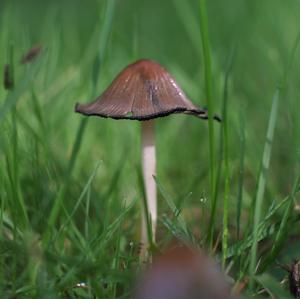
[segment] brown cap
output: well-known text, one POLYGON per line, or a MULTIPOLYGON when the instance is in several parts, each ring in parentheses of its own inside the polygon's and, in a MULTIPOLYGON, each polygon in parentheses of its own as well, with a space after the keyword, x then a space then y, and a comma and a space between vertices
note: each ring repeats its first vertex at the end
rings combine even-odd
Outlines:
POLYGON ((230 294, 230 289, 223 275, 213 261, 212 261, 201 251, 183 246, 170 249, 161 256, 154 260, 153 264, 144 274, 140 275, 135 292, 134 299, 149 299, 153 298, 158 299, 231 299, 236 298, 230 294))
MULTIPOLYGON (((196 106, 189 100, 172 77, 162 66, 155 62, 150 60, 139 60, 125 68, 116 78, 100 97, 90 104, 76 104, 75 111, 88 116, 94 115, 102 117, 107 117, 117 119, 147 120, 165 116, 175 113, 182 113, 191 114, 207 120, 207 111, 196 106)), ((220 120, 215 115, 215 119, 220 120)))

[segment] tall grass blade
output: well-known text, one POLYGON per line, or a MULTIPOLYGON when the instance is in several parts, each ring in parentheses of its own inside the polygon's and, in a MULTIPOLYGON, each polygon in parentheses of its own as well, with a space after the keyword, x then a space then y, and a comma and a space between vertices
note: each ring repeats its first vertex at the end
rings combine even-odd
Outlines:
POLYGON ((91 188, 89 187, 87 191, 86 199, 85 212, 84 230, 84 235, 85 239, 88 239, 89 237, 89 228, 90 216, 89 218, 90 211, 91 193, 91 188))
POLYGON ((98 81, 100 77, 101 68, 102 66, 104 57, 109 39, 110 34, 111 32, 113 20, 115 9, 116 4, 116 0, 110 0, 106 1, 106 9, 104 17, 104 20, 100 34, 99 43, 98 45, 99 49, 94 61, 93 78, 93 91, 92 95, 94 98, 96 90, 98 81))
POLYGON ((239 172, 238 189, 236 215, 237 240, 238 239, 240 238, 241 222, 241 213, 242 209, 243 193, 244 177, 245 157, 246 140, 245 131, 245 123, 244 116, 241 112, 240 123, 240 153, 239 172))
POLYGON ((263 155, 262 162, 261 170, 259 175, 258 186, 257 192, 255 200, 254 216, 253 227, 253 243, 251 249, 251 258, 249 271, 250 277, 250 287, 253 288, 254 280, 254 276, 256 271, 257 257, 257 252, 259 236, 259 223, 261 218, 263 206, 263 202, 266 185, 267 174, 269 169, 273 140, 277 117, 280 94, 280 90, 278 88, 275 93, 273 98, 271 110, 266 138, 263 155))
POLYGON ((207 238, 209 246, 212 247, 213 241, 214 229, 216 212, 217 200, 215 196, 216 179, 215 176, 215 157, 214 134, 214 123, 213 119, 214 111, 214 104, 212 92, 213 92, 213 88, 211 62, 211 57, 209 36, 208 27, 208 22, 206 6, 206 0, 200 0, 200 22, 201 36, 205 69, 205 83, 207 100, 208 114, 209 138, 210 167, 210 197, 212 201, 212 206, 210 215, 210 219, 208 229, 208 238, 207 238))
POLYGON ((224 153, 224 184, 225 184, 224 188, 223 211, 223 219, 222 242, 222 250, 223 254, 222 263, 223 268, 225 268, 226 257, 228 248, 228 238, 229 232, 228 227, 229 207, 230 185, 230 181, 229 158, 229 152, 228 129, 228 86, 229 76, 233 65, 233 61, 235 53, 235 49, 233 49, 230 54, 228 60, 228 65, 225 74, 224 86, 223 95, 223 126, 222 126, 224 153))

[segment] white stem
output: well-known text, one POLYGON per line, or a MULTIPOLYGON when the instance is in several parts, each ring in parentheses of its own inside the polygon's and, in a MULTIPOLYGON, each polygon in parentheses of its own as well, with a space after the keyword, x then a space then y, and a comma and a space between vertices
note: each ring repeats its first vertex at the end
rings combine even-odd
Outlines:
MULTIPOLYGON (((157 193, 156 184, 153 176, 156 175, 156 162, 155 143, 154 120, 147 121, 143 121, 141 125, 141 135, 142 157, 142 166, 144 183, 145 189, 146 201, 148 209, 149 216, 151 217, 152 228, 153 240, 155 239, 156 226, 157 218, 157 193)), ((149 244, 148 236, 147 231, 147 227, 144 210, 142 213, 142 230, 141 241, 142 243, 141 256, 145 256, 145 252, 149 244)))

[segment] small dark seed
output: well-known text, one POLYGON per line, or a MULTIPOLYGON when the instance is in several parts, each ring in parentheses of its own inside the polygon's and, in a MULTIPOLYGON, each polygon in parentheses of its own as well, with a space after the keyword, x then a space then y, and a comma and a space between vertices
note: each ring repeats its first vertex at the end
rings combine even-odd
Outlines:
POLYGON ((40 45, 35 45, 37 46, 33 46, 26 54, 24 54, 21 60, 21 64, 25 64, 29 63, 35 59, 37 58, 37 57, 40 53, 42 49, 42 46, 40 45))
POLYGON ((8 90, 12 89, 14 85, 14 82, 13 81, 11 68, 9 64, 6 64, 4 67, 4 79, 3 84, 5 89, 8 90))

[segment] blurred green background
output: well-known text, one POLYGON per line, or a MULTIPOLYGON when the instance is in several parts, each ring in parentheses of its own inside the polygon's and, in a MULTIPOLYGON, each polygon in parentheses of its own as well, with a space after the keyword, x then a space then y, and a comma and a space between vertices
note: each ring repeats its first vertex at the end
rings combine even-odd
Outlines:
MULTIPOLYGON (((9 92, 0 87, 1 112, 0 117, 0 184, 3 255, 1 263, 3 264, 1 288, 7 298, 12 298, 16 291, 26 287, 24 292, 41 299, 39 292, 49 292, 49 298, 60 296, 80 280, 104 279, 110 287, 103 289, 94 285, 97 294, 108 298, 128 295, 128 276, 120 277, 111 269, 119 269, 119 262, 114 250, 119 247, 128 266, 124 271, 130 276, 131 255, 128 245, 131 241, 137 244, 139 239, 139 203, 119 219, 125 205, 142 196, 137 176, 140 160, 138 121, 111 120, 93 117, 85 125, 80 148, 70 170, 72 151, 83 116, 74 113, 75 102, 90 102, 105 89, 119 71, 135 60, 145 58, 156 60, 168 69, 191 100, 202 107, 206 106, 204 71, 199 20, 199 1, 193 0, 116 0, 107 42, 101 35, 107 15, 107 1, 78 0, 34 1, 0 0, 0 70, 9 62, 13 48, 16 93, 9 97, 9 92), (35 44, 42 45, 42 51, 37 60, 27 65, 20 65, 21 57, 35 44), (59 197, 63 202, 51 227, 47 231, 47 222, 55 202, 59 197), (47 250, 43 248, 39 240, 49 237, 52 241, 47 250), (22 221, 22 201, 29 219, 22 221), (100 50, 102 54, 100 64, 95 63, 100 50), (95 237, 100 243, 89 248, 95 237), (93 173, 92 183, 87 182, 93 173), (93 171, 100 161, 98 171, 93 171), (84 197, 79 196, 85 190, 84 197)), ((241 227, 242 233, 249 223, 249 215, 255 193, 273 95, 281 81, 299 30, 300 2, 296 0, 233 0, 227 1, 216 0, 207 2, 214 86, 213 93, 216 113, 221 114, 225 73, 230 57, 233 52, 233 66, 229 79, 228 110, 228 134, 230 173, 230 243, 235 241, 236 217, 241 155, 245 158, 241 227), (245 154, 241 154, 241 138, 245 133, 245 154)), ((197 239, 202 240, 207 229, 210 208, 208 126, 207 122, 189 116, 175 115, 156 120, 158 168, 158 179, 175 203, 181 206, 186 220, 197 239)), ((280 99, 280 105, 264 202, 265 211, 273 203, 278 203, 290 193, 295 176, 299 171, 300 137, 300 63, 298 51, 289 74, 287 88, 280 99)), ((221 231, 224 179, 221 171, 217 212, 217 231, 221 231)), ((159 244, 163 248, 172 237, 160 221, 159 244)), ((165 201, 159 194, 159 214, 170 213, 165 201)), ((219 158, 221 125, 215 123, 217 154, 219 158)), ((295 226, 290 232, 291 236, 300 233, 295 226)), ((274 222, 283 216, 280 212, 275 215, 274 222)))

